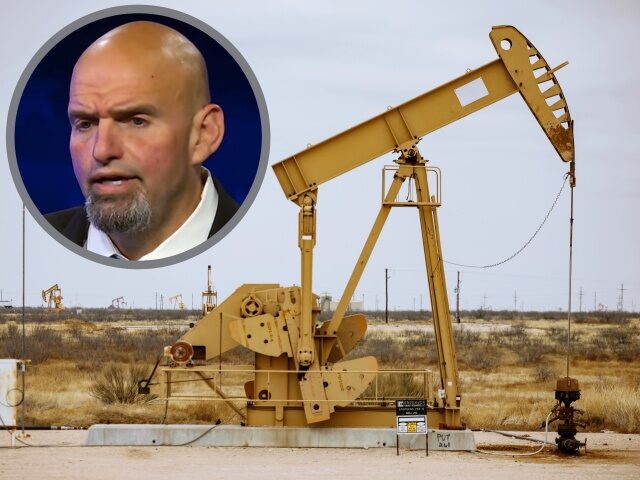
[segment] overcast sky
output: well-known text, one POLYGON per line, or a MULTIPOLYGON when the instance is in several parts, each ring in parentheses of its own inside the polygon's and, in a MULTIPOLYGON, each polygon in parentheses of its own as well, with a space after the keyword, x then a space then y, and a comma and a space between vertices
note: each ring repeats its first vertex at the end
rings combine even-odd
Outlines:
MULTIPOLYGON (((297 1, 251 2, 151 2, 156 5, 178 9, 211 25, 235 45, 253 69, 266 97, 271 125, 270 165, 385 110, 497 58, 488 36, 492 25, 513 24, 535 45, 552 67, 568 59, 569 65, 557 73, 575 123, 577 175, 574 246, 574 310, 579 310, 579 292, 582 287, 582 309, 593 309, 595 302, 615 310, 623 283, 625 310, 640 309, 640 164, 637 160, 640 143, 638 123, 640 72, 636 49, 640 42, 640 3, 632 1, 440 2, 394 0, 389 2, 297 1)), ((567 170, 519 95, 514 95, 422 139, 420 152, 443 171, 443 201, 439 218, 445 260, 466 264, 489 264, 510 256, 531 237, 553 202, 567 170)), ((26 213, 26 304, 41 305, 40 291, 58 282, 67 306, 104 307, 119 295, 136 307, 154 307, 156 291, 168 297, 182 292, 186 305, 200 307, 200 293, 206 286, 206 267, 211 263, 220 301, 243 283, 299 284, 299 251, 297 247, 297 207, 285 199, 269 166, 256 202, 235 230, 207 252, 181 264, 152 270, 133 270, 108 267, 81 258, 55 241, 26 213)), ((544 228, 528 248, 506 265, 488 270, 446 267, 451 306, 457 270, 461 271, 461 308, 513 308, 516 294, 518 310, 566 309, 568 297, 568 233, 569 197, 566 189, 544 228)), ((319 187, 317 246, 315 250, 314 291, 339 297, 380 206, 380 169, 394 158, 387 155, 319 187)), ((384 268, 390 269, 390 308, 430 308, 416 210, 394 209, 355 294, 370 309, 384 307, 384 268)), ((5 4, 0 21, 0 103, 2 131, 6 131, 6 116, 15 85, 31 58, 51 36, 79 17, 122 2, 94 1, 24 1, 5 4)), ((20 305, 22 293, 22 203, 9 172, 3 134, 0 173, 1 264, 0 283, 3 298, 20 305)), ((34 141, 41 141, 37 127, 33 126, 34 141)))

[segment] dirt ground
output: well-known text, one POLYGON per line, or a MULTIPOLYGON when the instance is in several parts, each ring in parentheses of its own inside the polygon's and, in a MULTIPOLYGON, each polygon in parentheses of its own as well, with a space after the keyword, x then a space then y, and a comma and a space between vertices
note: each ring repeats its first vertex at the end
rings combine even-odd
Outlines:
MULTIPOLYGON (((203 478, 210 479, 296 479, 383 479, 466 478, 500 480, 528 480, 569 478, 640 479, 640 434, 590 433, 579 437, 588 439, 586 452, 576 456, 559 455, 554 447, 548 446, 539 454, 531 456, 512 456, 537 450, 540 444, 503 437, 493 433, 475 432, 478 449, 492 453, 470 453, 430 452, 428 458, 423 451, 401 451, 398 457, 394 448, 354 449, 227 448, 186 446, 180 447, 82 447, 87 431, 30 431, 30 437, 22 440, 35 447, 29 447, 16 443, 17 448, 11 448, 11 436, 6 432, 0 432, 0 478, 4 480, 21 479, 110 480, 117 478, 155 479, 160 478, 183 479, 203 478)), ((529 432, 532 437, 542 439, 542 434, 529 432)))

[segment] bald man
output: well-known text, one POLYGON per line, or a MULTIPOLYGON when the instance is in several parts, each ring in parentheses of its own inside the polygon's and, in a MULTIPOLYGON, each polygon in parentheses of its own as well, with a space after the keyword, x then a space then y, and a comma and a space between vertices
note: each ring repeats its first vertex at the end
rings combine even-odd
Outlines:
POLYGON ((238 205, 201 164, 220 147, 224 133, 224 117, 220 106, 211 103, 206 65, 202 56, 195 46, 179 32, 163 25, 151 22, 134 22, 120 26, 101 37, 86 49, 75 65, 71 79, 68 115, 71 124, 70 149, 75 174, 86 200, 84 206, 50 214, 45 217, 66 237, 93 252, 110 257, 132 260, 152 260, 174 255, 199 245, 223 226, 237 211, 238 205))

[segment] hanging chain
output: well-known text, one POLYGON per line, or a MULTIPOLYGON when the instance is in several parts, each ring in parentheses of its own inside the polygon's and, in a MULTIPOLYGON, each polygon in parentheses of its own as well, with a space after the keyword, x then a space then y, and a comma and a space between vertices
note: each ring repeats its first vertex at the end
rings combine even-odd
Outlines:
POLYGON ((523 246, 510 256, 498 262, 486 265, 472 265, 457 263, 445 260, 444 263, 455 266, 469 268, 486 269, 499 266, 508 262, 517 256, 528 247, 540 231, 548 219, 551 213, 555 207, 570 175, 569 173, 564 175, 563 183, 552 204, 541 223, 530 238, 526 242, 523 246))

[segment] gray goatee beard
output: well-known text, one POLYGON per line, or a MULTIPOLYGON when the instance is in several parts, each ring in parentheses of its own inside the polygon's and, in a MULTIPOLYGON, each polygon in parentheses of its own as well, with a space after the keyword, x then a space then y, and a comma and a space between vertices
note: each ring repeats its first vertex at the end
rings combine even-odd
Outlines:
POLYGON ((151 206, 146 196, 140 191, 136 191, 130 199, 114 198, 110 196, 101 196, 90 194, 87 196, 85 204, 88 220, 97 228, 106 233, 135 233, 144 231, 149 225, 151 221, 151 206))

